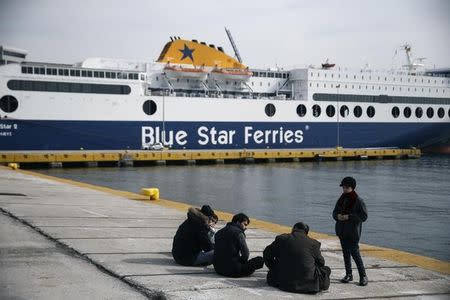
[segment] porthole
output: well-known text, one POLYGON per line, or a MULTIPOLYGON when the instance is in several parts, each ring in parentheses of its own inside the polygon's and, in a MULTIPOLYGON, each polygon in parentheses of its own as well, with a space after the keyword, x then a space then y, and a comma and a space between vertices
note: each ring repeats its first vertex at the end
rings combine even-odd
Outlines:
POLYGON ((434 115, 434 109, 431 107, 429 107, 426 111, 427 116, 428 118, 432 118, 434 115))
POLYGON ((450 119, 450 108, 448 111, 448 116, 450 119))
POLYGON ((392 115, 394 118, 398 118, 400 114, 400 109, 396 106, 392 108, 392 115))
POLYGON ((8 95, 4 96, 0 99, 0 109, 6 113, 11 113, 17 110, 18 106, 18 102, 16 98, 12 96, 8 95))
POLYGON ((358 118, 362 116, 362 109, 361 107, 357 105, 356 107, 355 105, 353 112, 355 117, 358 118))
POLYGON ((445 114, 445 112, 443 108, 442 107, 438 109, 437 114, 439 118, 443 118, 445 114))
POLYGON ((340 115, 344 118, 346 118, 348 116, 349 112, 349 108, 345 105, 344 105, 340 107, 340 115))
POLYGON ((372 106, 370 106, 368 107, 366 112, 369 118, 370 118, 374 117, 375 113, 375 108, 372 106))
POLYGON ((321 109, 319 105, 315 104, 317 105, 313 105, 312 109, 313 111, 313 116, 315 117, 319 117, 321 113, 321 109))
POLYGON ((301 104, 297 106, 297 112, 298 116, 303 117, 306 115, 307 110, 305 105, 301 104))
POLYGON ((148 115, 152 115, 157 111, 157 107, 156 103, 152 100, 146 100, 143 104, 143 109, 144 113, 148 115))
POLYGON ((267 116, 271 117, 275 115, 276 111, 276 109, 274 105, 270 103, 265 106, 265 112, 267 116))
POLYGON ((410 107, 405 107, 403 111, 403 114, 405 118, 410 118, 412 112, 410 107))
POLYGON ((327 116, 331 118, 332 117, 335 115, 335 107, 332 105, 328 105, 326 109, 326 112, 327 116))
POLYGON ((423 111, 421 107, 417 107, 415 111, 415 114, 417 118, 421 118, 423 114, 423 111))

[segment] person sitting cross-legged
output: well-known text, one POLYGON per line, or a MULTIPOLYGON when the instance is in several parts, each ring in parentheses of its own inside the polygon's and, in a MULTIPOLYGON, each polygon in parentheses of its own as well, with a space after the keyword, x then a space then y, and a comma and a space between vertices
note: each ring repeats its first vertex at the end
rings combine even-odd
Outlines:
POLYGON ((229 277, 243 277, 251 275, 257 269, 262 268, 264 264, 262 256, 255 257, 249 260, 249 250, 246 243, 246 237, 244 232, 251 221, 248 216, 242 213, 239 213, 232 217, 232 222, 227 223, 225 227, 218 231, 215 235, 215 247, 213 264, 216 272, 221 275, 229 277))
POLYGON ((320 250, 321 243, 307 236, 310 228, 302 222, 298 222, 293 227, 291 233, 277 236, 274 242, 265 248, 263 254, 265 263, 269 270, 267 277, 267 283, 272 286, 288 292, 303 293, 316 293, 329 288, 330 282, 329 278, 331 271, 330 267, 325 266, 325 261, 320 250))

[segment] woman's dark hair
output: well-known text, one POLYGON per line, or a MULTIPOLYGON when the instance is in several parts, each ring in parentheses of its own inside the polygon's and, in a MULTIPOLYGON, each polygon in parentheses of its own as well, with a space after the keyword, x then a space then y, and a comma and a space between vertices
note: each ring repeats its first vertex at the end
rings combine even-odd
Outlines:
POLYGON ((243 213, 239 213, 235 215, 234 215, 232 219, 232 222, 235 223, 241 223, 245 221, 247 221, 248 224, 250 224, 250 220, 248 216, 243 213))

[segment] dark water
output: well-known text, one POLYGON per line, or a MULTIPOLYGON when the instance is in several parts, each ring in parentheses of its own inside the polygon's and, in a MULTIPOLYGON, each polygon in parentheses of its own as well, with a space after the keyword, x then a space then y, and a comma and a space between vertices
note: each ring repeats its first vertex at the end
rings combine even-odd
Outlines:
POLYGON ((449 217, 450 209, 450 156, 426 156, 416 160, 387 160, 363 161, 282 163, 231 165, 155 166, 151 167, 115 168, 53 169, 38 171, 46 174, 138 193, 142 187, 158 187, 162 197, 199 206, 206 203, 216 209, 233 213, 244 212, 252 217, 290 226, 300 220, 308 223, 313 231, 334 234, 334 222, 331 216, 335 203, 342 191, 339 184, 341 178, 349 175, 357 178, 357 186, 356 190, 365 201, 369 212, 368 221, 363 224, 362 242, 375 245, 389 247, 450 261, 450 221, 449 217))

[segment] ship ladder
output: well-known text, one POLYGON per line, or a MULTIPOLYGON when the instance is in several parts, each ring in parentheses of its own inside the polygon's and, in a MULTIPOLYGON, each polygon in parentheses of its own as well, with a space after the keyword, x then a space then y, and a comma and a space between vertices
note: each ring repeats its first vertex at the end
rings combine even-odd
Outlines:
POLYGON ((242 83, 248 88, 249 92, 249 96, 252 96, 253 92, 252 88, 245 82, 242 83))
POLYGON ((286 80, 278 89, 277 87, 276 94, 277 96, 278 94, 278 92, 289 82, 289 78, 287 79, 286 80))
POLYGON ((206 84, 204 83, 206 82, 200 81, 204 89, 206 97, 207 96, 209 95, 209 90, 206 84))

